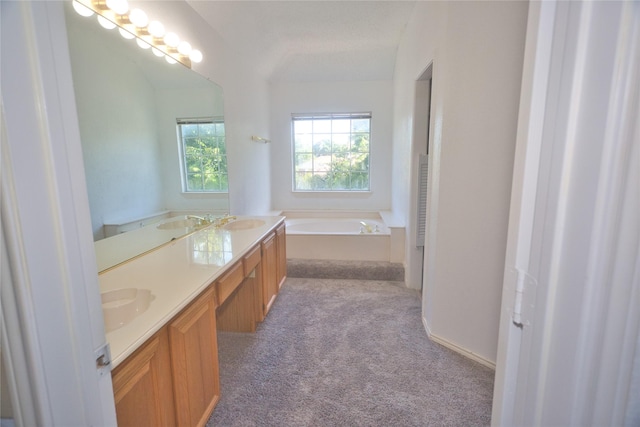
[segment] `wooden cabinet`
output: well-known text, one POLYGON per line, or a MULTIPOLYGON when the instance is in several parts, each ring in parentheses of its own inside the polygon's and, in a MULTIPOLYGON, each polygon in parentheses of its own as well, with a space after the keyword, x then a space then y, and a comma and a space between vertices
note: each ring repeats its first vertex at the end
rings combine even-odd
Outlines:
POLYGON ((219 399, 220 391, 216 329, 240 332, 254 332, 257 322, 262 321, 271 307, 286 276, 285 228, 283 223, 251 249, 184 309, 116 368, 112 372, 118 426, 204 426, 219 399))
POLYGON ((264 239, 261 245, 262 249, 262 262, 263 296, 263 313, 266 316, 271 307, 274 302, 278 292, 277 271, 277 265, 276 261, 277 257, 276 238, 275 232, 264 239))
POLYGON ((252 281, 251 285, 253 290, 254 306, 253 310, 255 314, 255 319, 256 323, 264 321, 263 299, 264 300, 262 264, 261 244, 257 244, 243 259, 244 272, 247 279, 252 281))
POLYGON ((216 281, 216 286, 219 305, 223 305, 226 300, 236 289, 242 282, 244 277, 243 267, 242 263, 237 263, 228 270, 225 274, 216 281))
POLYGON ((214 289, 210 289, 205 292, 169 325, 169 332, 172 374, 174 395, 176 404, 176 426, 204 426, 220 396, 216 326, 216 303, 214 295, 214 289))
POLYGON ((210 287, 162 329, 122 363, 112 373, 118 426, 204 426, 220 396, 216 326, 216 302, 214 288, 210 287))
POLYGON ((286 239, 285 224, 283 223, 275 229, 277 230, 265 238, 262 243, 262 269, 264 316, 266 316, 274 302, 279 290, 286 278, 287 269, 286 266, 286 239))
POLYGON ((130 356, 127 361, 113 370, 112 377, 118 426, 122 427, 127 426, 175 426, 175 413, 172 386, 169 346, 167 331, 163 328, 130 356))
POLYGON ((277 252, 276 269, 276 274, 277 278, 278 288, 280 288, 286 279, 287 271, 286 244, 286 240, 285 225, 283 222, 276 230, 276 248, 277 252))
POLYGON ((259 243, 243 257, 242 262, 238 262, 233 268, 216 282, 220 304, 217 309, 217 329, 221 331, 242 332, 255 332, 257 323, 263 320, 262 307, 261 250, 259 243))

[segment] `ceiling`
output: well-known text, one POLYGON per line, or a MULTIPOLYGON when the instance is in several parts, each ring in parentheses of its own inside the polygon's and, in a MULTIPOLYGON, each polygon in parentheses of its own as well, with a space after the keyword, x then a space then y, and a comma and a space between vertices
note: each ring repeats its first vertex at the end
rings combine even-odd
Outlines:
POLYGON ((217 1, 187 0, 191 7, 205 19, 239 55, 246 57, 255 65, 256 70, 272 82, 347 81, 391 80, 393 76, 396 52, 404 30, 413 10, 414 1, 234 1, 217 1))

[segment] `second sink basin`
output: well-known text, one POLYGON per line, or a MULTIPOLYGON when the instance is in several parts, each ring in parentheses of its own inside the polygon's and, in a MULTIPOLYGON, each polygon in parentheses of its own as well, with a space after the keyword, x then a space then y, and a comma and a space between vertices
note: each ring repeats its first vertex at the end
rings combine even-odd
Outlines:
POLYGON ((101 295, 103 312, 106 332, 110 332, 125 325, 142 313, 147 310, 153 298, 150 291, 145 289, 131 288, 126 288, 103 292, 101 295))
POLYGON ((223 228, 230 231, 252 229, 264 225, 265 221, 258 219, 238 219, 240 220, 235 220, 224 225, 223 228))

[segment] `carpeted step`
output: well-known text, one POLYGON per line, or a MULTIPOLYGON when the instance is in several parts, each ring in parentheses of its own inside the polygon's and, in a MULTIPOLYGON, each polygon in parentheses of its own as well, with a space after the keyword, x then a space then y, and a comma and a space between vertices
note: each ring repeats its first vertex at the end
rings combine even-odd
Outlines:
POLYGON ((372 261, 352 261, 330 260, 320 260, 298 259, 292 258, 287 260, 287 276, 294 278, 310 278, 343 279, 378 280, 391 281, 404 281, 404 267, 401 263, 396 263, 372 261))

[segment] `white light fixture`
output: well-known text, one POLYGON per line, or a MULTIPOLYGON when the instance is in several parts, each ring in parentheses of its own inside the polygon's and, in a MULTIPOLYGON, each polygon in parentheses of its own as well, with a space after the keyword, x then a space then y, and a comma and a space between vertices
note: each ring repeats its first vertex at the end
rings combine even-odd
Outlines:
POLYGON ((152 46, 145 41, 143 39, 137 38, 136 41, 137 45, 141 48, 144 49, 148 49, 152 46))
POLYGON ((172 32, 166 32, 163 24, 156 20, 149 22, 149 18, 143 10, 136 8, 129 11, 128 0, 72 0, 72 4, 77 13, 83 16, 92 16, 95 12, 101 26, 107 29, 114 29, 120 23, 119 32, 124 39, 135 39, 138 46, 144 49, 151 49, 154 55, 160 57, 164 56, 166 61, 171 64, 179 62, 191 69, 192 62, 199 63, 204 59, 201 51, 193 48, 189 42, 180 40, 179 36, 172 32))
POLYGON ((148 22, 148 18, 145 12, 140 9, 133 9, 129 15, 129 19, 132 24, 138 28, 144 28, 147 26, 148 22))
POLYGON ((116 24, 99 14, 97 18, 99 23, 103 28, 110 30, 116 27, 116 24))
POLYGON ((191 43, 185 42, 187 41, 182 41, 178 46, 178 51, 181 55, 188 56, 191 52, 192 48, 190 44, 191 43))
POLYGON ((110 9, 115 13, 119 15, 123 15, 127 13, 129 9, 129 6, 127 0, 106 0, 106 6, 110 9))
POLYGON ((192 62, 199 63, 202 61, 203 57, 203 56, 202 52, 196 49, 193 49, 189 55, 189 57, 192 62))
POLYGON ((119 28, 119 32, 122 37, 126 39, 132 39, 136 36, 123 28, 119 28))
POLYGON ((148 26, 148 30, 151 35, 157 38, 161 38, 165 35, 165 30, 164 26, 161 22, 157 21, 151 21, 148 26))
POLYGON ((172 32, 168 32, 165 36, 164 39, 164 43, 168 46, 172 47, 173 48, 177 48, 180 42, 180 38, 176 34, 172 32))
POLYGON ((72 3, 74 10, 80 15, 84 17, 89 17, 93 15, 94 11, 78 1, 74 0, 72 3))

